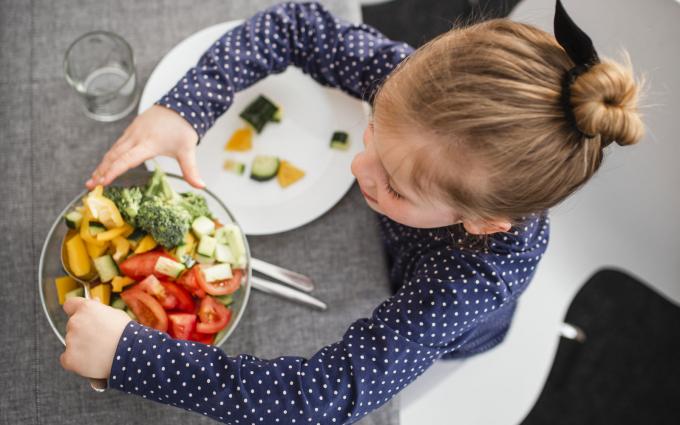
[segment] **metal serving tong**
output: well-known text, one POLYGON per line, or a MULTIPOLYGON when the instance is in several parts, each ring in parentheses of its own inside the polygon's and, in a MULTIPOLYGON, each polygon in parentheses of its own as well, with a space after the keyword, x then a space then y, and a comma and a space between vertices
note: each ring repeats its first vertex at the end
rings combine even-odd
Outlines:
POLYGON ((253 270, 281 281, 289 285, 289 287, 273 281, 256 276, 252 276, 251 282, 254 289, 274 295, 318 309, 323 311, 327 309, 327 305, 323 302, 312 296, 307 293, 314 289, 314 284, 311 278, 301 274, 266 262, 255 258, 251 258, 251 266, 253 270))

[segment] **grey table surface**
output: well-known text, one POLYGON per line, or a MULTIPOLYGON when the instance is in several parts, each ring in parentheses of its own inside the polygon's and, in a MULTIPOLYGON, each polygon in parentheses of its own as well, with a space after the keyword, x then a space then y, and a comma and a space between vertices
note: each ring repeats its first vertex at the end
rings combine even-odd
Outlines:
MULTIPOLYGON (((168 424, 213 423, 205 417, 114 391, 98 395, 89 389, 86 381, 61 369, 58 358, 63 349, 43 314, 37 289, 37 272, 39 253, 50 225, 64 205, 83 188, 83 182, 110 145, 131 120, 132 116, 108 125, 89 120, 81 113, 79 101, 63 79, 62 58, 69 43, 81 34, 96 29, 112 30, 127 39, 134 48, 138 74, 142 85, 163 55, 182 39, 203 28, 227 20, 246 17, 274 1, 203 1, 157 0, 119 2, 70 0, 1 0, 0 5, 0 163, 0 288, 0 424, 168 424)), ((376 218, 366 205, 356 187, 324 216, 302 227, 282 234, 249 238, 253 255, 310 275, 318 281, 317 296, 327 301, 331 308, 323 314, 261 293, 254 293, 241 323, 223 349, 231 354, 246 353, 268 358, 283 355, 311 355, 324 345, 338 340, 352 321, 366 316, 389 294, 387 272, 376 218)), ((397 402, 392 402, 365 418, 363 424, 398 424, 397 402)), ((336 14, 356 21, 361 17, 357 1, 325 1, 336 14)))

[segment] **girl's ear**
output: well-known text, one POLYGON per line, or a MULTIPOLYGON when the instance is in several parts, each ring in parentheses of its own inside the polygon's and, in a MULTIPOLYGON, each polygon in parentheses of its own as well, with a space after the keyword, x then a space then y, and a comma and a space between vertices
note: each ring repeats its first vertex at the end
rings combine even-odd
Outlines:
POLYGON ((503 219, 486 220, 476 219, 470 220, 463 220, 463 225, 466 231, 471 234, 480 235, 509 231, 511 227, 511 223, 507 220, 503 219))

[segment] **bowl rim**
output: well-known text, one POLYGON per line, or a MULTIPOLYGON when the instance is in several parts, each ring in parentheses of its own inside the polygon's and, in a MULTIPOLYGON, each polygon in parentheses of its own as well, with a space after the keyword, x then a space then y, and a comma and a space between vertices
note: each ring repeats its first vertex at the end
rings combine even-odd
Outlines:
MULTIPOLYGON (((229 330, 222 335, 219 341, 215 341, 211 346, 218 347, 223 345, 239 324, 248 304, 251 290, 252 271, 250 257, 251 259, 249 244, 246 236, 237 220, 221 199, 206 187, 201 189, 212 197, 222 207, 234 224, 238 227, 241 232, 246 252, 246 281, 242 288, 245 292, 242 299, 242 306, 239 311, 233 319, 229 330)), ((63 208, 51 226, 43 243, 39 260, 38 275, 38 290, 43 311, 54 333, 64 346, 65 342, 64 337, 56 327, 47 309, 43 288, 43 276, 44 260, 46 256, 47 246, 58 226, 62 223, 63 217, 68 211, 90 191, 86 189, 81 192, 63 208)), ((185 181, 183 177, 173 173, 166 172, 166 176, 185 181)), ((132 170, 132 172, 151 174, 153 173, 145 169, 132 170)))

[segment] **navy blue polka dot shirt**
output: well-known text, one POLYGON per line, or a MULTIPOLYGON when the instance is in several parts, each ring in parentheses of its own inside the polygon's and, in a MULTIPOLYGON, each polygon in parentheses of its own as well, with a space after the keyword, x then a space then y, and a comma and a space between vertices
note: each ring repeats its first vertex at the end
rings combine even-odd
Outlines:
MULTIPOLYGON (((203 414, 229 424, 338 424, 355 422, 393 397, 440 358, 465 357, 488 349, 501 342, 510 324, 518 296, 525 290, 548 244, 549 221, 545 213, 528 216, 508 232, 495 234, 481 241, 469 234, 459 225, 436 229, 409 228, 380 215, 380 224, 390 263, 390 279, 397 293, 375 309, 371 317, 359 319, 350 325, 340 341, 322 348, 310 358, 287 356, 266 360, 247 355, 230 357, 218 348, 176 339, 132 321, 126 328, 117 347, 109 379, 109 387, 203 414)), ((389 40, 371 27, 343 22, 315 3, 287 3, 265 10, 224 35, 203 55, 199 62, 158 103, 180 113, 202 136, 231 104, 234 94, 269 74, 283 71, 293 63, 321 84, 336 87, 358 98, 369 99, 374 89, 393 68, 413 51, 408 45, 389 40)))

